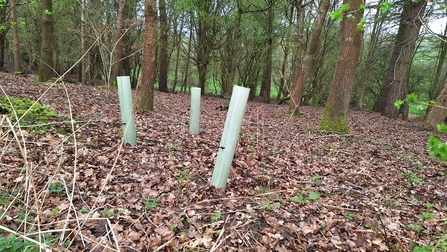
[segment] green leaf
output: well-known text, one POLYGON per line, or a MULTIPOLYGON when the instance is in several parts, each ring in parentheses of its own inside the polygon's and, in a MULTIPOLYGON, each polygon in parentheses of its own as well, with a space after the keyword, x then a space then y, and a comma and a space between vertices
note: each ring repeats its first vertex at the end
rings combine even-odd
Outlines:
POLYGON ((53 14, 48 10, 46 9, 44 12, 45 14, 49 15, 53 14))
POLYGON ((330 13, 330 18, 333 20, 337 21, 341 21, 343 17, 342 16, 342 12, 344 12, 340 9, 339 9, 335 11, 330 13))
POLYGON ((293 196, 295 197, 291 197, 290 200, 297 203, 304 202, 305 202, 305 201, 302 196, 293 196))
POLYGON ((308 197, 310 201, 314 201, 320 198, 321 196, 321 194, 317 192, 310 192, 308 197))
POLYGON ((360 31, 364 31, 364 26, 366 23, 366 19, 364 18, 363 17, 357 25, 357 29, 360 31))
POLYGON ((447 132, 447 127, 444 123, 443 121, 442 123, 437 125, 437 128, 438 132, 444 133, 447 132))
POLYGON ((440 9, 445 9, 447 6, 446 4, 440 4, 440 9))
POLYGON ((417 95, 416 95, 413 93, 409 94, 407 96, 407 101, 410 102, 415 102, 417 99, 417 95))
POLYGON ((425 220, 430 219, 435 219, 435 215, 431 213, 426 212, 422 212, 420 216, 421 216, 421 218, 425 220))
POLYGON ((349 19, 353 19, 356 17, 354 15, 350 14, 348 14, 347 17, 349 19))
POLYGON ((394 106, 398 109, 402 108, 400 107, 405 103, 401 100, 397 100, 394 102, 394 106))
POLYGON ((433 248, 432 246, 425 246, 421 247, 417 246, 413 249, 413 252, 431 252, 433 248))
POLYGON ((388 11, 393 5, 393 3, 386 2, 382 2, 381 4, 380 2, 380 9, 382 13, 384 13, 388 12, 388 11))
POLYGON ((435 104, 435 100, 431 100, 430 99, 429 104, 434 105, 435 104))
POLYGON ((346 4, 343 4, 341 8, 343 12, 344 11, 348 11, 350 6, 349 3, 344 3, 346 4))
POLYGON ((361 4, 359 8, 359 10, 365 10, 365 5, 363 4, 361 4))

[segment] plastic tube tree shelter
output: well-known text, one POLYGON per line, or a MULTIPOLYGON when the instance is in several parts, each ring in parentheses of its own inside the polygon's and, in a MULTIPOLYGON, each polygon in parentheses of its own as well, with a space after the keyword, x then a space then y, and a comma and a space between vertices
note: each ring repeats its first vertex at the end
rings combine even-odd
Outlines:
POLYGON ((211 181, 211 185, 216 187, 225 189, 227 182, 239 134, 241 127, 242 121, 248 98, 250 89, 248 88, 238 86, 234 86, 227 116, 218 152, 216 164, 213 173, 211 181))
POLYGON ((200 108, 201 88, 196 87, 192 87, 191 90, 191 101, 190 114, 189 133, 191 134, 195 134, 195 135, 199 134, 199 128, 200 108))
POLYGON ((134 146, 137 144, 136 137, 135 121, 133 112, 132 107, 133 109, 132 90, 131 92, 130 77, 128 76, 118 76, 117 79, 119 97, 121 114, 122 125, 124 138, 124 144, 131 144, 129 145, 134 146))

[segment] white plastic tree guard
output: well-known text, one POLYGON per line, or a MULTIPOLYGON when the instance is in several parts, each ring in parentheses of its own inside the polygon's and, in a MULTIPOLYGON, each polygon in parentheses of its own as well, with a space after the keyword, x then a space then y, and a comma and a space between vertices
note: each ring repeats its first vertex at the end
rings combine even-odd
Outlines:
POLYGON ((216 164, 213 173, 211 181, 211 185, 216 187, 225 189, 227 182, 238 138, 249 94, 250 89, 248 88, 238 86, 234 86, 227 116, 218 152, 216 164))
POLYGON ((196 87, 192 87, 191 90, 191 101, 190 114, 189 133, 192 134, 198 135, 199 133, 199 127, 200 109, 201 89, 201 88, 196 87))
POLYGON ((133 104, 131 87, 130 82, 130 76, 118 76, 117 79, 119 97, 121 114, 122 125, 123 131, 124 140, 124 144, 131 144, 129 145, 134 146, 137 144, 136 137, 135 120, 133 112, 133 104))

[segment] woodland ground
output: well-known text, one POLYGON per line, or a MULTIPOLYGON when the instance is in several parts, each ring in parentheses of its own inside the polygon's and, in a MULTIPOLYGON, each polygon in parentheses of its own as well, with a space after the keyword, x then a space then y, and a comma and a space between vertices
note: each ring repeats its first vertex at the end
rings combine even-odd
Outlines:
POLYGON ((415 247, 438 246, 439 252, 445 244, 447 229, 447 163, 441 163, 429 157, 427 143, 431 132, 418 128, 416 122, 389 119, 373 112, 349 111, 350 135, 341 135, 317 130, 323 108, 302 107, 303 116, 290 118, 285 114, 287 106, 248 102, 226 190, 211 188, 210 182, 227 111, 223 110, 225 100, 215 97, 202 97, 200 135, 188 134, 189 95, 157 92, 155 96, 155 113, 136 112, 138 144, 134 147, 122 146, 118 92, 73 83, 35 84, 36 77, 0 74, 0 84, 5 93, 13 97, 37 99, 62 116, 35 133, 30 128, 14 129, 21 144, 26 143, 26 158, 20 150, 13 134, 3 119, 0 171, 1 214, 0 223, 11 231, 0 231, 0 236, 7 236, 13 231, 35 239, 38 233, 46 235, 55 251, 62 251, 58 243, 67 246, 70 251, 153 251, 158 248, 162 251, 410 251, 415 247), (75 130, 74 136, 69 122, 72 115, 75 130), (24 172, 27 163, 33 172, 24 172), (26 186, 32 182, 36 187, 26 186))

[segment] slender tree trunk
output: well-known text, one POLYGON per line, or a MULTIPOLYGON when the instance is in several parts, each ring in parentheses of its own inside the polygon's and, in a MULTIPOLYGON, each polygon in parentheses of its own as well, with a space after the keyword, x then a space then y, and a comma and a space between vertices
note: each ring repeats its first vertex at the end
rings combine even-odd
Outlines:
POLYGON ((296 3, 296 11, 297 15, 296 22, 296 32, 297 44, 296 53, 293 71, 293 90, 296 84, 301 73, 302 66, 303 46, 303 40, 302 27, 303 19, 302 15, 303 11, 303 7, 301 5, 301 0, 297 0, 296 3))
POLYGON ((13 44, 14 64, 14 71, 17 72, 22 72, 22 68, 20 52, 20 46, 18 29, 17 12, 16 0, 10 0, 11 19, 12 23, 12 28, 13 44))
POLYGON ((168 43, 168 24, 166 6, 166 0, 159 0, 160 24, 160 40, 159 44, 160 54, 160 68, 158 82, 159 87, 159 91, 165 92, 168 91, 167 83, 168 77, 168 68, 169 64, 168 51, 169 44, 168 43))
POLYGON ((122 75, 123 71, 123 62, 122 60, 124 48, 123 33, 124 35, 124 21, 126 10, 126 0, 120 0, 117 15, 115 34, 115 38, 116 44, 113 54, 113 58, 112 62, 113 62, 110 80, 110 83, 117 83, 116 77, 122 75))
MULTIPOLYGON (((6 70, 4 64, 5 60, 5 56, 6 38, 7 30, 5 29, 0 29, 0 71, 4 71, 6 70)), ((6 27, 6 3, 6 1, 4 5, 0 7, 0 26, 5 27, 6 27)))
POLYGON ((50 79, 54 76, 53 61, 53 23, 52 4, 52 0, 42 0, 42 28, 41 45, 40 60, 38 78, 38 82, 44 82, 50 79))
POLYGON ((265 67, 262 81, 261 86, 260 95, 265 103, 270 103, 271 83, 272 70, 273 44, 273 36, 274 14, 274 0, 268 0, 269 7, 267 11, 267 39, 266 43, 267 51, 265 57, 265 67))
POLYGON ((359 9, 363 0, 344 0, 343 4, 349 4, 349 10, 344 12, 340 26, 341 34, 340 51, 337 59, 330 92, 326 106, 320 122, 319 129, 344 133, 349 133, 348 122, 347 116, 351 92, 354 84, 356 70, 362 45, 363 35, 363 30, 358 29, 357 25, 363 17, 363 10, 359 9), (348 15, 353 15, 355 18, 348 18, 348 15))
POLYGON ((83 84, 87 84, 87 68, 86 70, 88 59, 88 55, 86 55, 86 44, 85 40, 86 36, 85 31, 85 11, 86 13, 85 4, 85 0, 81 0, 81 35, 80 33, 81 39, 81 55, 82 53, 83 57, 81 60, 81 64, 80 71, 81 71, 80 75, 80 79, 79 81, 83 84))
POLYGON ((242 17, 242 11, 240 5, 240 0, 238 0, 238 9, 232 30, 227 32, 228 39, 227 37, 226 42, 221 50, 221 58, 224 59, 222 63, 223 67, 221 68, 222 76, 222 90, 224 95, 231 96, 232 89, 239 60, 238 59, 241 34, 240 28, 242 17))
MULTIPOLYGON (((426 1, 421 1, 417 2, 411 1, 407 1, 404 5, 401 16, 399 28, 396 40, 386 78, 378 98, 373 107, 374 111, 380 112, 384 115, 393 118, 397 118, 402 112, 394 106, 395 100, 405 100, 407 93, 407 84, 411 66, 411 63, 417 38, 420 30, 421 24, 419 18, 423 15, 426 5, 426 1)), ((408 116, 408 106, 405 106, 404 117, 408 116)))
POLYGON ((146 111, 154 111, 154 84, 155 80, 156 60, 156 46, 157 24, 157 19, 156 0, 145 0, 145 31, 143 49, 143 65, 141 97, 140 105, 140 109, 146 111))
POLYGON ((299 115, 299 108, 304 91, 305 84, 310 73, 313 62, 317 48, 319 44, 319 40, 320 36, 330 4, 330 0, 321 0, 317 16, 313 25, 310 39, 307 45, 306 54, 304 58, 300 73, 291 96, 291 100, 288 112, 295 115, 299 115))
POLYGON ((172 88, 172 92, 174 92, 176 88, 178 77, 178 73, 180 62, 180 54, 182 47, 182 39, 184 23, 184 15, 182 15, 181 19, 180 28, 176 37, 176 44, 177 42, 176 49, 175 65, 174 76, 174 80, 172 88))
POLYGON ((374 64, 376 56, 378 41, 383 24, 385 19, 379 15, 381 14, 380 7, 380 1, 377 6, 376 13, 374 16, 374 23, 372 31, 367 49, 367 55, 361 67, 360 76, 357 80, 355 88, 355 103, 358 109, 361 110, 363 109, 365 92, 366 85, 368 81, 370 72, 374 64))
POLYGON ((432 107, 424 120, 423 127, 431 130, 436 129, 436 126, 441 123, 446 119, 447 115, 447 81, 446 81, 443 88, 440 93, 436 99, 435 104, 436 105, 432 107))

